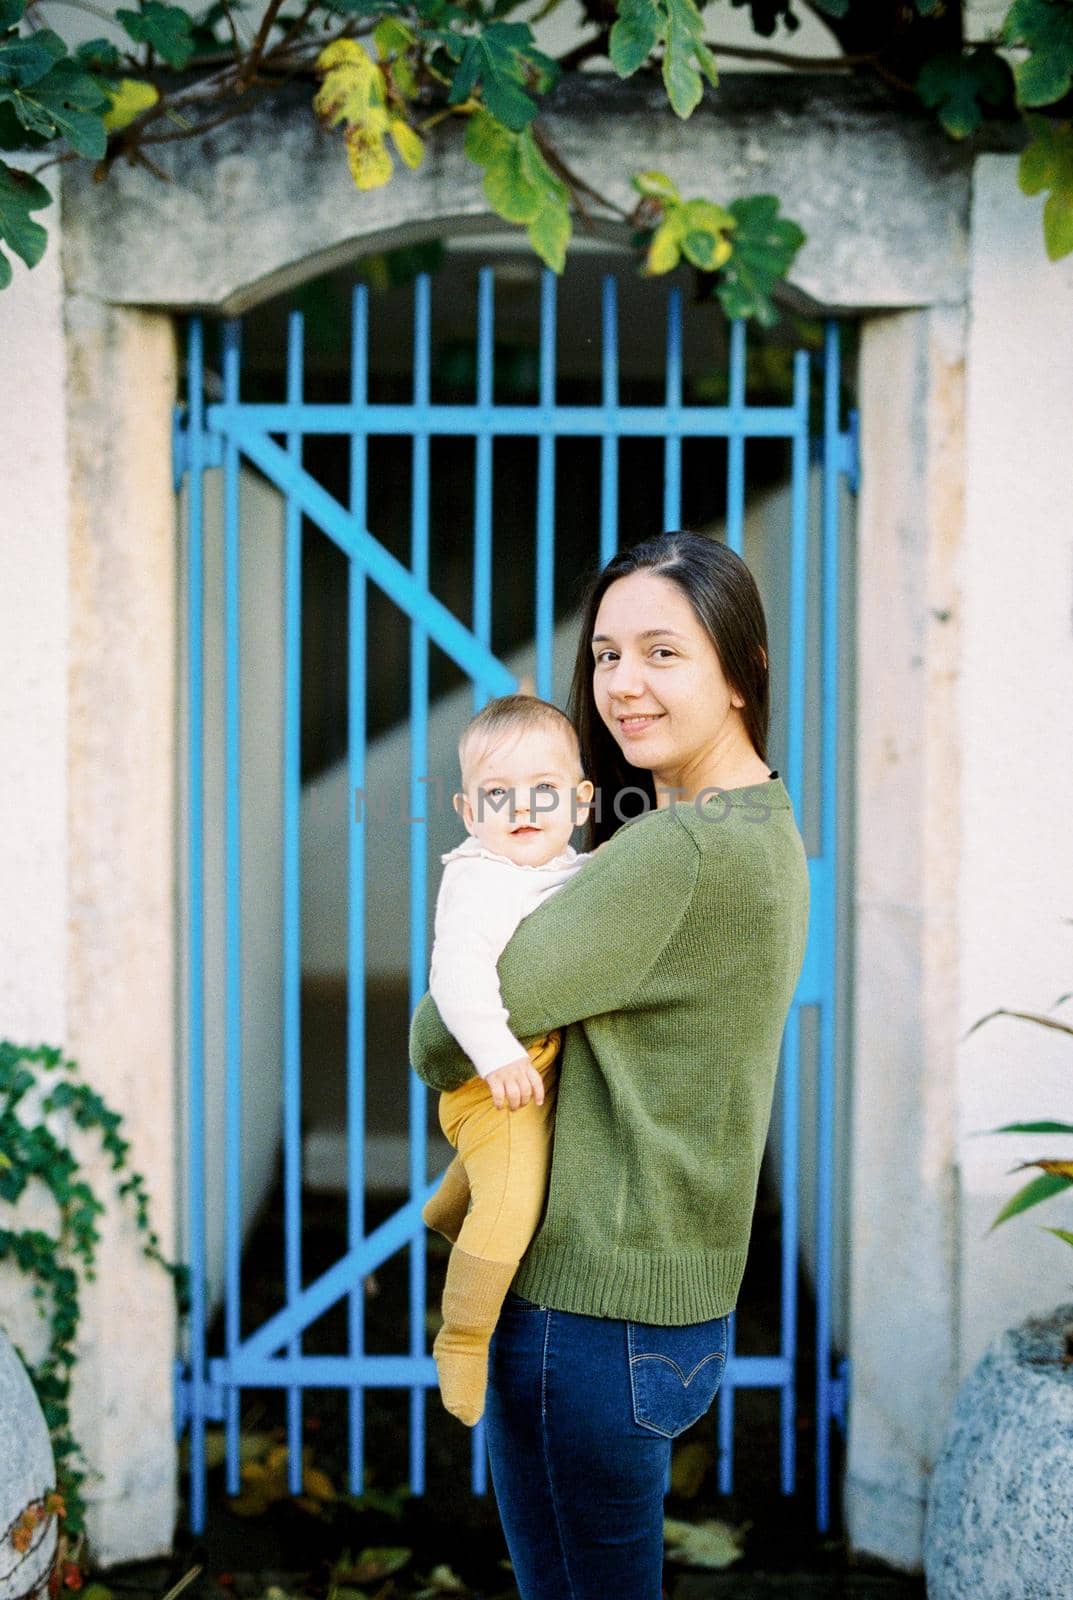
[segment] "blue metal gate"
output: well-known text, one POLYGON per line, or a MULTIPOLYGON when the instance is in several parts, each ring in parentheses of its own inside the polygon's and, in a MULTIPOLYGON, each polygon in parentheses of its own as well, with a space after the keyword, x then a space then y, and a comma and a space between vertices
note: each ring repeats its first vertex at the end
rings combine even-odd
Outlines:
MULTIPOLYGON (((807 720, 819 715, 819 848, 810 857, 812 920, 807 956, 784 1038, 781 1066, 781 1324, 777 1354, 736 1350, 733 1337, 717 1407, 719 1491, 732 1490, 735 1393, 749 1386, 779 1391, 781 1420, 780 1489, 793 1492, 798 1354, 801 1011, 818 1013, 815 1227, 817 1507, 819 1529, 827 1529, 833 1421, 846 1428, 848 1365, 834 1356, 831 1331, 833 1138, 835 1117, 836 823, 839 480, 855 480, 855 424, 840 419, 840 328, 826 326, 822 360, 796 351, 791 404, 761 406, 746 403, 746 327, 731 324, 727 405, 683 404, 682 313, 678 289, 652 289, 654 301, 665 296, 666 353, 663 403, 619 405, 618 315, 615 277, 606 277, 602 301, 602 403, 564 406, 556 400, 556 278, 541 277, 539 403, 497 406, 493 395, 495 269, 479 272, 476 332, 476 394, 472 404, 433 404, 431 393, 431 287, 427 275, 415 280, 412 401, 404 404, 369 403, 367 288, 358 285, 352 296, 350 400, 340 404, 303 403, 303 322, 298 312, 289 319, 285 404, 250 404, 240 398, 240 324, 222 327, 223 389, 219 403, 206 404, 202 322, 193 319, 189 331, 189 392, 176 423, 176 476, 188 480, 188 1245, 192 1296, 187 1355, 177 1381, 179 1423, 190 1430, 190 1517, 196 1531, 205 1525, 206 1423, 224 1422, 229 1493, 239 1490, 239 1406, 242 1389, 286 1390, 291 1489, 301 1489, 302 1391, 321 1387, 345 1392, 349 1404, 350 1488, 363 1490, 364 1391, 373 1386, 410 1390, 410 1487, 423 1493, 426 1391, 437 1381, 425 1341, 426 1260, 420 1209, 434 1185, 427 1182, 427 1090, 409 1073, 409 1199, 372 1234, 364 1218, 364 838, 362 817, 349 815, 348 1251, 332 1268, 305 1283, 301 1270, 299 760, 302 523, 307 518, 349 558, 349 793, 365 792, 365 638, 367 583, 386 593, 410 623, 410 819, 421 819, 428 744, 430 642, 450 656, 473 682, 476 703, 517 686, 492 650, 492 441, 508 434, 537 440, 535 512, 536 693, 550 698, 554 625, 556 439, 585 436, 602 441, 599 545, 601 563, 616 553, 619 532, 619 441, 639 437, 663 440, 663 526, 680 526, 683 440, 725 438, 727 441, 727 537, 741 551, 745 517, 745 441, 763 436, 791 441, 787 735, 784 775, 798 816, 802 815, 807 720), (283 1197, 285 1231, 285 1303, 251 1335, 240 1337, 242 1020, 239 856, 239 459, 244 457, 285 495, 283 840, 283 1197), (204 471, 222 467, 224 572, 224 905, 223 973, 226 1024, 224 1351, 209 1357, 206 1337, 204 471), (435 435, 475 439, 473 613, 469 624, 452 614, 429 589, 430 441, 435 435), (371 436, 402 435, 412 440, 411 564, 404 566, 367 527, 367 449, 371 436), (393 1355, 366 1354, 362 1280, 402 1248, 409 1247, 410 1349, 393 1355), (349 503, 343 505, 302 467, 302 442, 310 434, 337 436, 350 444, 349 503), (345 1299, 348 1308, 348 1348, 335 1356, 302 1354, 302 1333, 326 1310, 345 1299), (806 706, 806 631, 819 632, 821 704, 806 706), (820 539, 819 615, 808 618, 810 549, 820 539), (819 518, 809 515, 809 460, 820 462, 823 506, 819 518), (818 366, 819 437, 810 437, 812 366, 818 366)), ((427 821, 412 820, 410 838, 410 1006, 426 989, 427 821)), ((483 1426, 472 1433, 472 1488, 487 1488, 483 1426)))

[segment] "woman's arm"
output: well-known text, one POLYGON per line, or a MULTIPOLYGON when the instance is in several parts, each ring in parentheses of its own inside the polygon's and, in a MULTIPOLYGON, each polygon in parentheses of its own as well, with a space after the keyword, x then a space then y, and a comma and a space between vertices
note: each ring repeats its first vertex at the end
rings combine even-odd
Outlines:
MULTIPOLYGON (((693 891, 700 857, 687 829, 672 816, 647 817, 622 830, 596 856, 522 922, 510 940, 498 964, 501 992, 513 1033, 523 1040, 583 1018, 625 1008, 677 927, 693 891)), ((454 1088, 473 1075, 473 1067, 444 1025, 432 999, 426 994, 414 1014, 410 1035, 410 1058, 419 1076, 436 1089, 454 1088)))

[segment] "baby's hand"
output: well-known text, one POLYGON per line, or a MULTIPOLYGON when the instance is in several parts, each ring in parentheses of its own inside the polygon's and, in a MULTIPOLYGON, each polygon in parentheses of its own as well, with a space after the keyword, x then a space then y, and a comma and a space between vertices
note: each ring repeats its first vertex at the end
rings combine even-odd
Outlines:
POLYGON ((485 1075, 485 1080, 489 1086, 496 1107, 501 1110, 506 1106, 513 1111, 534 1100, 538 1106, 544 1103, 544 1085, 540 1074, 533 1066, 530 1058, 525 1056, 485 1075))

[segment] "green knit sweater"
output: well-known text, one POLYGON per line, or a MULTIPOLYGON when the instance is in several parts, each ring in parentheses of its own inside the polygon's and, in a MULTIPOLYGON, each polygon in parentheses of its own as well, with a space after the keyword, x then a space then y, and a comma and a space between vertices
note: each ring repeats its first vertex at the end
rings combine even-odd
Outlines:
MULTIPOLYGON (((744 1270, 783 1028, 805 953, 809 895, 806 857, 784 783, 778 778, 638 816, 618 830, 605 848, 519 925, 497 965, 511 1028, 523 1040, 556 1027, 564 1028, 552 1166, 545 1215, 513 1282, 518 1294, 544 1305, 578 1313, 669 1325, 712 1319, 734 1309, 744 1270)), ((463 1083, 474 1072, 426 994, 412 1019, 410 1059, 424 1082, 443 1091, 463 1083)))

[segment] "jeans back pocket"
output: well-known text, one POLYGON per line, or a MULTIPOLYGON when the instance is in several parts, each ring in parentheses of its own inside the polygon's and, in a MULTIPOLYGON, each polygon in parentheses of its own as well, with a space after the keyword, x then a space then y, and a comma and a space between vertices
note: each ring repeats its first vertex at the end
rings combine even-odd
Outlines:
POLYGON ((729 1314, 700 1323, 669 1327, 627 1322, 627 1341, 633 1415, 637 1424, 668 1438, 675 1437, 703 1417, 712 1404, 724 1374, 728 1342, 729 1314))

